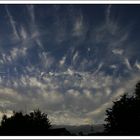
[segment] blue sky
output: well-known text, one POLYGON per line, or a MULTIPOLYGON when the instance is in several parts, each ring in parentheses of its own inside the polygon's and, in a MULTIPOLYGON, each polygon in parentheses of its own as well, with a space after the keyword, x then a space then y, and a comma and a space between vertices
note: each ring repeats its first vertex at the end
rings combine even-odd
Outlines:
POLYGON ((134 86, 139 79, 140 73, 140 46, 139 48, 140 41, 139 37, 140 35, 140 5, 97 5, 99 4, 73 5, 0 5, 0 88, 0 117, 3 113, 7 113, 10 117, 12 110, 28 112, 36 108, 39 108, 43 111, 47 112, 52 123, 59 124, 79 125, 84 124, 95 124, 104 122, 105 110, 112 105, 112 101, 119 98, 126 91, 130 92, 134 90, 134 86))

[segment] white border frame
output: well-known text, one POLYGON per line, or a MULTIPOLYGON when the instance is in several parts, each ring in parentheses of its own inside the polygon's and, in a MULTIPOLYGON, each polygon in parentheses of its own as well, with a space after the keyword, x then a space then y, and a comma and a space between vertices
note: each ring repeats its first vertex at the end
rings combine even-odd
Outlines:
POLYGON ((117 0, 106 0, 108 1, 102 0, 97 0, 99 1, 95 0, 86 0, 88 1, 81 0, 83 1, 75 0, 70 0, 72 1, 66 0, 60 0, 62 1, 56 0, 51 0, 53 1, 47 0, 39 0, 41 1, 37 0, 33 1, 35 0, 13 0, 15 1, 9 0, 7 0, 3 1, 5 0, 0 0, 0 4, 140 4, 140 1, 138 0, 131 1, 123 0, 115 1, 117 0))
POLYGON ((26 139, 36 139, 34 140, 39 139, 51 139, 55 140, 60 139, 58 140, 62 139, 60 140, 66 139, 70 140, 75 139, 95 139, 99 140, 97 139, 104 140, 102 139, 109 140, 116 139, 114 140, 123 139, 128 139, 126 140, 132 139, 130 140, 135 139, 140 139, 140 136, 0 136, 0 139, 10 139, 14 140, 13 139, 17 140, 18 139, 23 139, 21 140, 26 139))
MULTIPOLYGON (((113 1, 109 0, 106 1, 102 0, 97 0, 99 1, 95 0, 96 1, 92 0, 85 1, 83 0, 80 1, 74 0, 69 1, 65 0, 60 0, 62 1, 55 0, 49 1, 51 0, 46 1, 48 0, 40 0, 42 1, 34 0, 36 1, 30 0, 13 0, 15 1, 9 0, 4 0, 6 1, 2 0, 2 1, 0 0, 0 4, 140 4, 140 1, 138 0, 133 1, 121 0, 115 1, 117 0, 111 0, 113 1)), ((140 136, 0 136, 0 139, 55 139, 53 140, 60 139, 140 139, 140 136)))

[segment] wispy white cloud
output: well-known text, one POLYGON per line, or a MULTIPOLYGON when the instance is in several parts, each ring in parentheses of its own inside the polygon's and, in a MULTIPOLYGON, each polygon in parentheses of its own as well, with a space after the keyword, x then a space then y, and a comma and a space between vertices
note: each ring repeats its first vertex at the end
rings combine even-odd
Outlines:
POLYGON ((132 69, 131 65, 128 59, 126 58, 125 57, 124 62, 129 70, 133 70, 132 69))
POLYGON ((44 68, 48 68, 52 66, 55 60, 55 58, 48 53, 46 52, 41 52, 39 55, 41 62, 40 62, 44 68))
POLYGON ((43 49, 43 45, 40 38, 40 33, 38 28, 36 24, 35 17, 34 5, 27 5, 28 13, 29 13, 30 21, 28 22, 30 22, 29 26, 30 24, 31 37, 30 38, 36 42, 41 49, 43 49))
POLYGON ((140 64, 136 59, 135 65, 140 71, 140 64))
POLYGON ((12 60, 10 61, 13 61, 19 58, 19 57, 23 57, 26 56, 27 52, 27 48, 22 46, 23 47, 19 48, 16 47, 11 50, 10 53, 9 58, 10 56, 12 60))
POLYGON ((13 17, 10 12, 7 5, 6 7, 5 5, 5 8, 7 15, 9 19, 10 24, 12 28, 15 39, 18 40, 20 39, 19 35, 17 30, 16 23, 13 18, 13 17))
POLYGON ((118 67, 115 65, 110 65, 110 68, 115 69, 118 67))
POLYGON ((28 9, 31 20, 31 21, 34 25, 35 21, 34 9, 34 5, 30 4, 32 5, 27 5, 27 9, 28 9))
POLYGON ((65 57, 64 55, 60 61, 59 60, 60 66, 64 65, 66 60, 66 55, 65 57))
POLYGON ((78 52, 74 52, 76 53, 74 54, 72 60, 73 58, 73 62, 75 62, 77 57, 78 57, 78 52))
POLYGON ((84 27, 83 16, 81 15, 78 17, 77 18, 74 25, 73 34, 75 36, 79 36, 83 34, 84 27))
MULTIPOLYGON (((74 125, 74 122, 79 121, 75 124, 89 124, 94 122, 103 121, 104 116, 106 108, 112 106, 112 100, 116 99, 126 91, 130 91, 131 87, 133 89, 134 84, 138 81, 138 74, 132 75, 132 79, 128 80, 128 81, 124 78, 113 78, 112 76, 108 76, 101 72, 100 72, 95 75, 91 74, 93 73, 79 72, 81 75, 81 79, 79 82, 79 78, 75 75, 79 73, 74 70, 68 70, 67 75, 65 73, 61 73, 61 74, 50 72, 52 74, 46 74, 41 78, 42 80, 39 79, 39 75, 31 76, 28 74, 21 76, 16 82, 14 78, 13 80, 17 83, 17 87, 11 86, 5 87, 1 87, 0 94, 1 99, 5 105, 1 107, 5 110, 10 110, 14 109, 19 110, 25 110, 25 104, 28 106, 27 111, 29 111, 37 107, 43 109, 43 111, 47 111, 50 116, 51 120, 57 124, 64 124, 60 120, 64 119, 64 113, 66 113, 68 119, 65 123, 74 125), (55 118, 55 113, 52 112, 58 112, 58 119, 55 118), (132 84, 132 87, 128 86, 128 83, 132 84), (64 80, 60 80, 63 76, 64 80), (65 87, 65 90, 62 88, 65 87), (80 113, 77 111, 80 110, 80 113)), ((41 71, 40 74, 41 77, 41 71)))
POLYGON ((28 37, 28 35, 24 27, 22 26, 21 25, 20 34, 22 40, 26 40, 28 37))
POLYGON ((111 51, 115 54, 122 55, 123 53, 123 49, 115 49, 111 51))
POLYGON ((103 64, 103 62, 101 62, 98 66, 98 67, 94 73, 94 74, 98 73, 101 68, 102 68, 103 64))
POLYGON ((86 37, 86 34, 88 30, 88 21, 85 20, 85 16, 84 15, 80 9, 76 9, 74 8, 70 10, 71 14, 69 18, 70 19, 73 26, 72 27, 70 31, 71 31, 71 35, 73 39, 73 37, 76 38, 77 38, 77 42, 81 41, 82 40, 86 37))
POLYGON ((110 22, 111 10, 112 5, 108 5, 107 9, 106 10, 106 21, 108 25, 110 22))

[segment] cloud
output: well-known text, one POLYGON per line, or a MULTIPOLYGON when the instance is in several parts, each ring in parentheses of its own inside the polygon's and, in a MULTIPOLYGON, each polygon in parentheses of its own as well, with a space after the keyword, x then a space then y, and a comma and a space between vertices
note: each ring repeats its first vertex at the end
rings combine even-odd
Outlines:
POLYGON ((122 55, 123 54, 123 50, 121 49, 115 49, 111 51, 115 54, 122 55))
POLYGON ((73 32, 74 37, 75 36, 79 36, 83 34, 84 27, 83 23, 84 25, 83 20, 83 16, 81 15, 78 17, 77 18, 74 25, 73 32))
POLYGON ((74 52, 76 53, 74 54, 72 59, 73 61, 74 62, 75 62, 77 57, 78 57, 78 52, 74 52))
POLYGON ((46 52, 41 52, 39 55, 41 62, 40 62, 43 66, 45 68, 49 68, 54 64, 55 58, 48 53, 46 52))
POLYGON ((118 67, 115 65, 110 65, 110 68, 115 69, 118 67))
POLYGON ((102 67, 103 66, 103 62, 101 62, 98 66, 97 70, 93 73, 95 74, 99 72, 99 71, 102 67))
MULTIPOLYGON (((93 73, 79 72, 81 75, 80 82, 78 77, 75 75, 79 73, 73 70, 72 74, 68 72, 69 75, 65 75, 65 73, 60 74, 51 72, 53 74, 47 74, 42 77, 38 75, 31 76, 30 73, 23 75, 17 80, 13 79, 13 81, 18 85, 15 87, 12 85, 8 85, 8 87, 1 87, 0 94, 1 100, 3 103, 2 109, 7 110, 25 110, 25 107, 27 112, 32 110, 36 107, 38 107, 49 114, 52 122, 58 124, 62 124, 65 122, 61 121, 67 116, 67 120, 64 124, 69 124, 74 125, 75 123, 80 125, 81 124, 97 123, 98 122, 103 121, 104 116, 106 108, 112 106, 112 100, 116 99, 126 91, 130 91, 131 87, 132 89, 135 82, 136 83, 138 79, 138 74, 132 75, 131 79, 127 81, 126 78, 115 78, 111 76, 105 75, 104 73, 100 72, 95 75, 91 74, 93 73), (132 84, 132 87, 127 85, 132 84)), ((41 76, 41 71, 40 74, 41 76)))
POLYGON ((71 125, 81 125, 81 123, 84 125, 92 124, 93 120, 87 119, 89 118, 81 117, 77 117, 77 115, 75 115, 75 114, 68 111, 61 111, 63 112, 59 111, 55 111, 57 112, 50 114, 52 115, 48 117, 52 120, 52 123, 53 121, 56 125, 59 120, 60 124, 64 124, 63 123, 65 119, 66 124, 71 125), (72 124, 69 122, 74 122, 72 124), (69 117, 70 116, 72 117, 69 117))
POLYGON ((126 58, 125 57, 124 62, 129 70, 133 70, 132 69, 131 65, 128 59, 126 58))
POLYGON ((140 71, 140 64, 136 59, 135 65, 140 71))
POLYGON ((108 25, 110 22, 110 18, 112 5, 108 5, 107 9, 106 10, 106 21, 108 25))
POLYGON ((60 66, 64 65, 66 60, 66 55, 65 57, 64 55, 60 61, 59 60, 60 66))
POLYGON ((28 37, 28 35, 23 25, 22 27, 21 25, 20 34, 22 40, 26 40, 28 37))
POLYGON ((40 36, 41 35, 37 26, 35 19, 34 5, 27 5, 28 12, 30 19, 30 25, 29 23, 30 27, 31 35, 31 39, 33 39, 38 45, 41 49, 43 49, 43 45, 41 41, 40 36))
POLYGON ((9 19, 10 24, 12 28, 15 39, 18 40, 20 39, 19 35, 17 30, 16 23, 13 18, 13 17, 10 12, 7 5, 6 7, 5 5, 5 8, 7 15, 9 19))
POLYGON ((34 9, 34 5, 27 5, 27 9, 28 9, 31 20, 32 24, 33 23, 34 25, 35 21, 34 9))

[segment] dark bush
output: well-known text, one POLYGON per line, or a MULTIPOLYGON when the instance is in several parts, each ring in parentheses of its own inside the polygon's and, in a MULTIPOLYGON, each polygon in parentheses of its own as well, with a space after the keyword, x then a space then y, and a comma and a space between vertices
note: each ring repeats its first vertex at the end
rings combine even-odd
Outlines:
POLYGON ((47 135, 48 131, 48 130, 51 126, 50 122, 47 116, 47 114, 43 113, 39 110, 36 110, 28 114, 25 114, 25 115, 21 112, 14 112, 12 116, 8 118, 6 115, 3 115, 1 123, 0 130, 1 135, 47 135))

